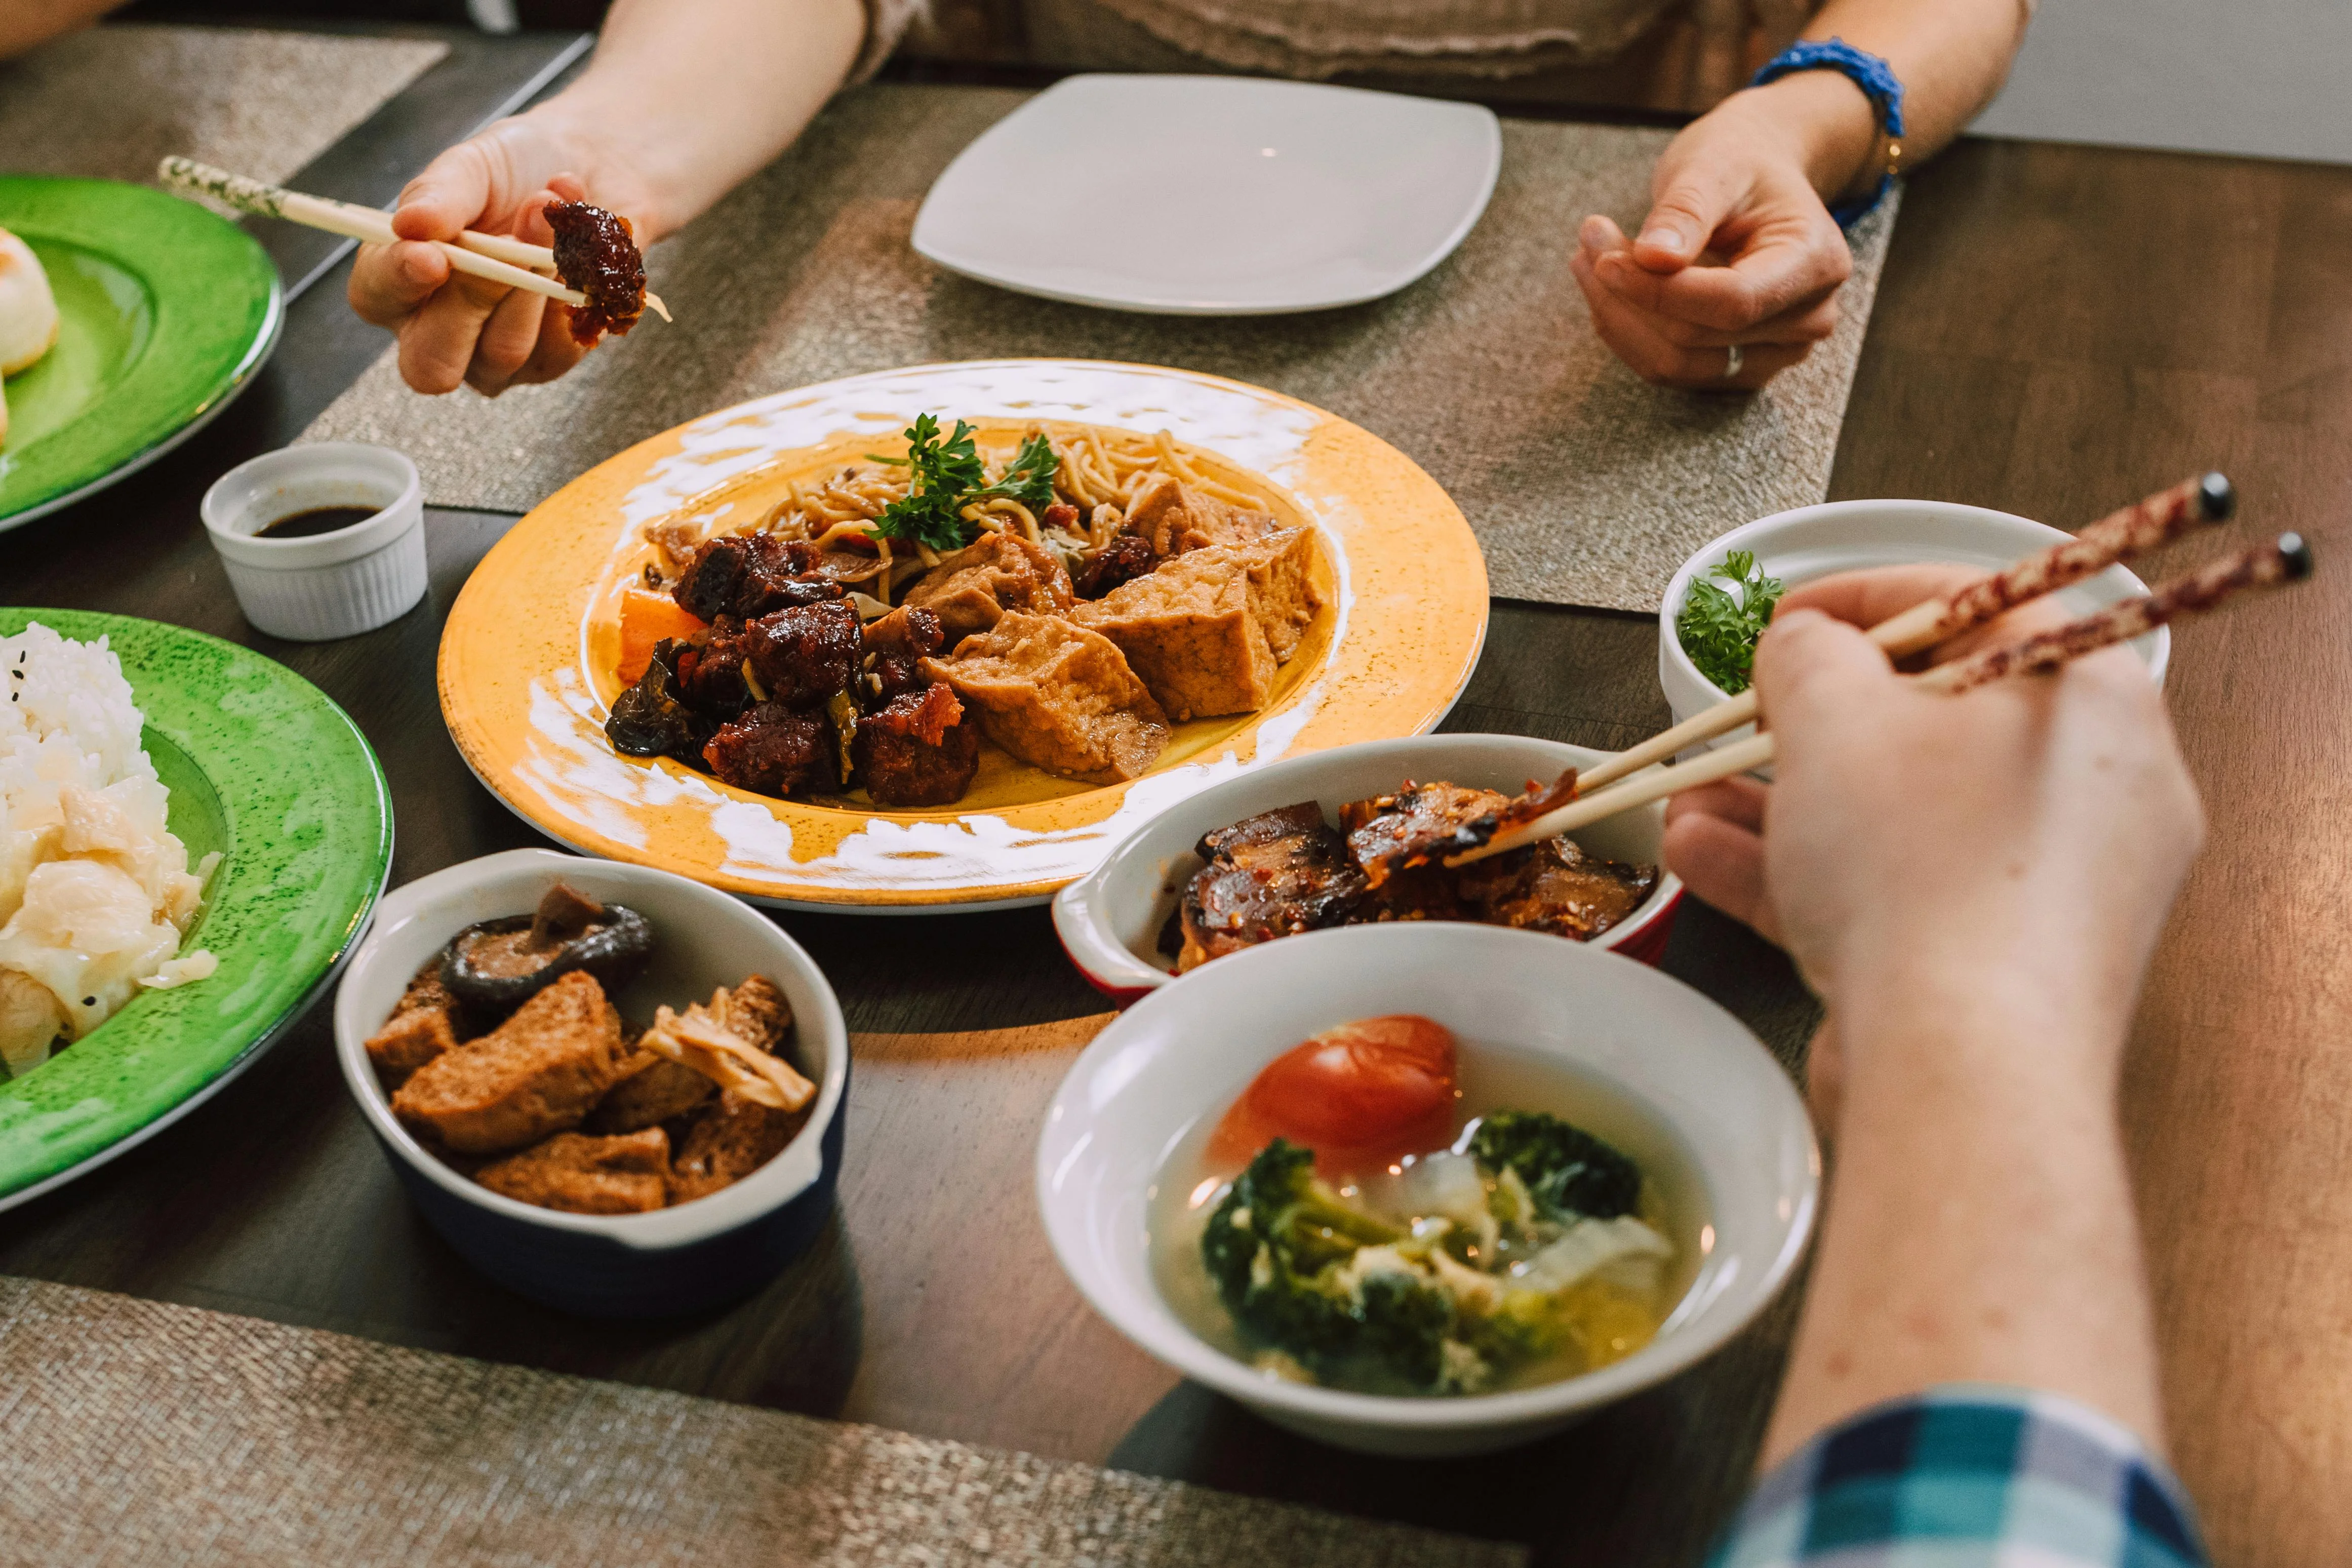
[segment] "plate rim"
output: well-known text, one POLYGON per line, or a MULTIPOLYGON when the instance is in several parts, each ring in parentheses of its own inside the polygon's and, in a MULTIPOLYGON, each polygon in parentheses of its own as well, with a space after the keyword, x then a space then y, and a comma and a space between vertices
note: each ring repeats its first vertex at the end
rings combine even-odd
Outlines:
MULTIPOLYGON (((283 331, 286 308, 284 284, 275 263, 251 233, 205 208, 152 187, 126 181, 28 173, 0 173, 0 202, 11 186, 78 187, 106 193, 102 200, 147 205, 147 210, 162 212, 150 202, 167 202, 189 209, 236 238, 228 248, 243 252, 255 281, 266 280, 267 291, 259 321, 239 349, 234 363, 214 371, 192 407, 176 413, 172 427, 109 460, 101 470, 93 461, 58 488, 10 510, 0 501, 0 533, 50 515, 126 478, 173 450, 216 417, 249 386, 274 354, 283 331)), ((134 272, 150 290, 159 294, 178 286, 176 278, 159 287, 154 272, 130 265, 118 252, 107 252, 110 259, 134 272)), ((42 230, 12 230, 30 237, 42 237, 42 230)), ((152 343, 141 357, 142 363, 157 346, 152 343)), ((80 240, 68 241, 93 249, 80 240)))
POLYGON ((1241 317, 1300 314, 1360 305, 1392 295, 1420 281, 1454 253, 1481 221, 1498 185, 1502 156, 1500 119, 1485 105, 1340 84, 1192 72, 1081 72, 1061 78, 1022 103, 967 143, 931 183, 916 214, 908 241, 919 256, 959 276, 1010 291, 1059 302, 1144 315, 1241 317), (1221 89, 1292 93, 1298 89, 1401 100, 1439 111, 1463 110, 1485 132, 1479 192, 1444 237, 1409 269, 1377 287, 1343 294, 1302 294, 1288 299, 1251 303, 1192 300, 1095 293, 1056 287, 1012 275, 957 254, 952 245, 942 245, 933 215, 935 197, 1002 129, 1067 89, 1106 80, 1128 83, 1139 79, 1217 83, 1221 89))
MULTIPOLYGON (((458 637, 483 612, 467 601, 494 591, 482 570, 500 551, 518 548, 523 524, 598 475, 630 463, 628 484, 639 484, 679 446, 683 434, 745 418, 749 411, 801 398, 824 389, 859 387, 914 374, 997 370, 1105 371, 1168 378, 1285 405, 1312 418, 1317 434, 1334 429, 1364 443, 1434 493, 1455 527, 1476 578, 1466 649, 1449 687, 1407 734, 1428 733, 1445 719, 1465 692, 1491 628, 1492 606, 1483 556, 1475 533, 1450 497, 1407 454, 1345 418, 1276 390, 1183 367, 1040 356, 933 362, 888 368, 778 391, 711 411, 639 442, 583 472, 535 507, 494 546, 457 596, 444 628, 436 676, 444 721, 467 768, 494 798, 539 833, 575 852, 650 865, 684 874, 758 904, 804 913, 892 915, 981 912, 1041 904, 1082 873, 919 888, 866 885, 824 890, 812 883, 795 883, 787 893, 648 843, 587 842, 532 811, 527 800, 513 798, 492 779, 512 770, 511 759, 493 747, 476 756, 492 728, 464 693, 458 637)), ((867 810, 865 821, 935 820, 949 823, 1050 804, 1050 800, 992 809, 907 815, 867 810)), ((1234 737, 1253 736, 1263 719, 1254 716, 1234 737)), ((1158 774, 1117 788, 1121 793, 1158 774)), ((1116 801, 1103 821, 1114 820, 1119 808, 1116 801)), ((576 623, 564 635, 576 643, 576 623)))
MULTIPOLYGON (((300 994, 268 1019, 218 1069, 180 1098, 116 1138, 19 1186, 0 1188, 0 1213, 32 1201, 149 1139, 212 1097, 292 1030, 332 986, 372 925, 376 907, 390 882, 396 843, 396 822, 386 773, 365 733, 339 703, 303 675, 257 650, 177 623, 110 612, 56 606, 0 605, 0 624, 37 621, 79 641, 128 627, 144 628, 141 635, 216 646, 265 670, 273 684, 291 683, 307 702, 313 702, 351 737, 373 790, 367 802, 375 821, 374 864, 349 914, 343 936, 300 994), (58 623, 81 622, 80 628, 58 623)), ((144 724, 153 724, 151 706, 133 687, 144 724)), ((204 754, 171 737, 202 768, 204 754)), ((208 770, 205 778, 217 793, 219 786, 208 770)))

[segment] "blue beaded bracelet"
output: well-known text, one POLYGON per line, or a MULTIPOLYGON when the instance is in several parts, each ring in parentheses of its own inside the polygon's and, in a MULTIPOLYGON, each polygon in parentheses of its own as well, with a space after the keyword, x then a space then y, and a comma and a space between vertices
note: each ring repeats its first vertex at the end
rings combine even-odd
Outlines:
MULTIPOLYGON (((1883 131, 1892 143, 1905 136, 1904 87, 1885 59, 1833 37, 1826 42, 1802 39, 1759 69, 1750 85, 1759 88, 1794 73, 1818 69, 1834 70, 1850 78, 1870 99, 1883 131)), ((1842 227, 1849 228, 1878 205, 1894 182, 1891 172, 1883 174, 1876 187, 1868 196, 1833 204, 1829 211, 1842 227)))

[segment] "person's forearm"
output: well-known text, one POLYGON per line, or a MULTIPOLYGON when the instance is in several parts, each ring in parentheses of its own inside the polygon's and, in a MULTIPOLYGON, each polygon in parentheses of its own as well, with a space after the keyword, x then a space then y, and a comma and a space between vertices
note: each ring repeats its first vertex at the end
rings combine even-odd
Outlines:
POLYGON ((0 58, 12 57, 51 38, 85 26, 122 4, 125 0, 16 0, 0 6, 0 58))
MULTIPOLYGON (((2032 12, 2025 0, 1832 0, 1805 28, 1804 37, 1822 41, 1834 37, 1886 59, 1905 89, 1904 168, 1914 167, 1948 145, 2000 90, 2032 12)), ((1771 85, 1736 95, 1726 106, 1759 115, 1795 138, 1810 178, 1826 200, 1847 193, 1866 178, 1876 149, 1878 127, 1874 109, 1860 89, 1838 72, 1811 71, 1785 77, 1771 85)))
POLYGON ((593 60, 578 82, 530 114, 614 146, 652 193, 653 210, 646 214, 656 238, 688 223, 789 144, 844 80, 862 44, 866 16, 859 0, 617 0, 607 17, 593 60))
POLYGON ((2160 1410, 2148 1301, 2114 1102, 2114 1071, 2126 1009, 2110 1002, 1992 994, 2003 982, 1981 974, 1951 979, 1907 975, 1834 1003, 1847 1062, 1834 1177, 1797 1341, 1766 1443, 1765 1464, 1774 1464, 1827 1427, 1874 1404, 1945 1383, 1975 1381, 2021 1385, 2070 1396, 2103 1410, 2161 1448, 2160 1410))

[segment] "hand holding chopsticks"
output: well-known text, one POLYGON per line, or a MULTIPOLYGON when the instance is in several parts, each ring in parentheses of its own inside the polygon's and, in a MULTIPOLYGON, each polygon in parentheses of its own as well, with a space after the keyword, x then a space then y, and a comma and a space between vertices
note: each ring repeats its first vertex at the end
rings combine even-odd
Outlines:
MULTIPOLYGON (((180 157, 167 157, 159 164, 158 176, 168 186, 210 196, 246 212, 278 218, 378 246, 398 243, 389 213, 289 190, 180 157)), ((465 230, 456 242, 434 241, 454 270, 577 307, 587 303, 586 296, 557 280, 554 251, 514 238, 465 230)), ((644 303, 667 321, 671 317, 658 297, 647 290, 644 303)))
MULTIPOLYGON (((2312 554, 2302 538, 2291 533, 2161 584, 2151 591, 2012 644, 1989 649, 1914 677, 1927 689, 1958 693, 1995 679, 2050 670, 2086 653, 2138 636, 2181 616, 2207 612, 2241 594, 2301 580, 2312 572, 2312 554)), ((2229 509, 2227 480, 2211 475, 2159 495, 2100 524, 2101 537, 2085 534, 1940 601, 1930 601, 1873 629, 1872 638, 1893 655, 1932 646, 2036 596, 2179 534, 2229 509)), ((1554 837, 1632 808, 1768 765, 1775 755, 1774 738, 1766 732, 1683 764, 1627 779, 1622 766, 1609 775, 1622 779, 1522 823, 1507 827, 1485 845, 1446 862, 1457 866, 1554 837)), ((1720 734, 1756 716, 1752 692, 1676 727, 1696 739, 1720 734)), ((1579 782, 1580 792, 1602 769, 1579 782)))

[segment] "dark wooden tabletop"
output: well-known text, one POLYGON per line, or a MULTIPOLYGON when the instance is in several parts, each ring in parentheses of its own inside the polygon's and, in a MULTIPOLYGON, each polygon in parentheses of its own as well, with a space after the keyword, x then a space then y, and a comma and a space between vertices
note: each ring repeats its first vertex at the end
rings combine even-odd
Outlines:
MULTIPOLYGON (((1953 498, 2069 524, 2208 465, 2238 479, 2252 528, 2300 528, 2319 543, 2318 583, 2255 612, 2180 629, 2168 695, 2212 822, 2211 841, 2164 946, 2136 1039, 2125 1103, 2164 1336, 2175 1450, 2224 1563, 2315 1566, 2352 1557, 2352 859, 2341 824, 2352 816, 2352 570, 2331 554, 2352 492, 2352 170, 1973 141, 1918 173, 1906 198, 1839 452, 1832 496, 1953 498)), ((839 1212, 814 1250, 751 1301, 692 1320, 611 1326, 539 1310, 472 1274, 410 1210, 337 1076, 324 1003, 203 1112, 82 1180, 0 1218, 0 1270, 398 1342, 1001 1445, 1532 1543, 1545 1563, 1690 1563, 1745 1484, 1793 1315, 1793 1296, 1707 1364, 1535 1448, 1473 1462, 1371 1461, 1318 1448, 1161 1370, 1090 1314, 1054 1265, 1034 1217, 1029 1173, 1039 1110, 1103 1009, 1033 911, 903 921, 782 915, 834 978, 858 1040, 839 1212)), ((351 712, 384 762, 398 817, 394 882, 538 839, 473 781, 442 728, 433 676, 440 622, 471 567, 513 519, 487 513, 428 512, 432 593, 397 623, 337 644, 280 643, 245 625, 197 520, 197 498, 221 470, 291 439, 384 345, 342 306, 342 262, 294 301, 276 360, 238 403, 184 448, 113 489, 0 538, 0 602, 111 611, 175 622, 258 648, 314 681, 351 712)), ((1501 602, 1475 678, 1447 725, 1620 747, 1664 725, 1650 619, 1501 602)), ((464 37, 455 54, 291 183, 370 204, 541 77, 571 39, 464 37)), ((1814 1009, 1780 955, 1704 907, 1686 905, 1664 967, 1738 1013, 1796 1070, 1814 1009)), ((270 235, 291 280, 327 259, 309 235, 270 235)))

